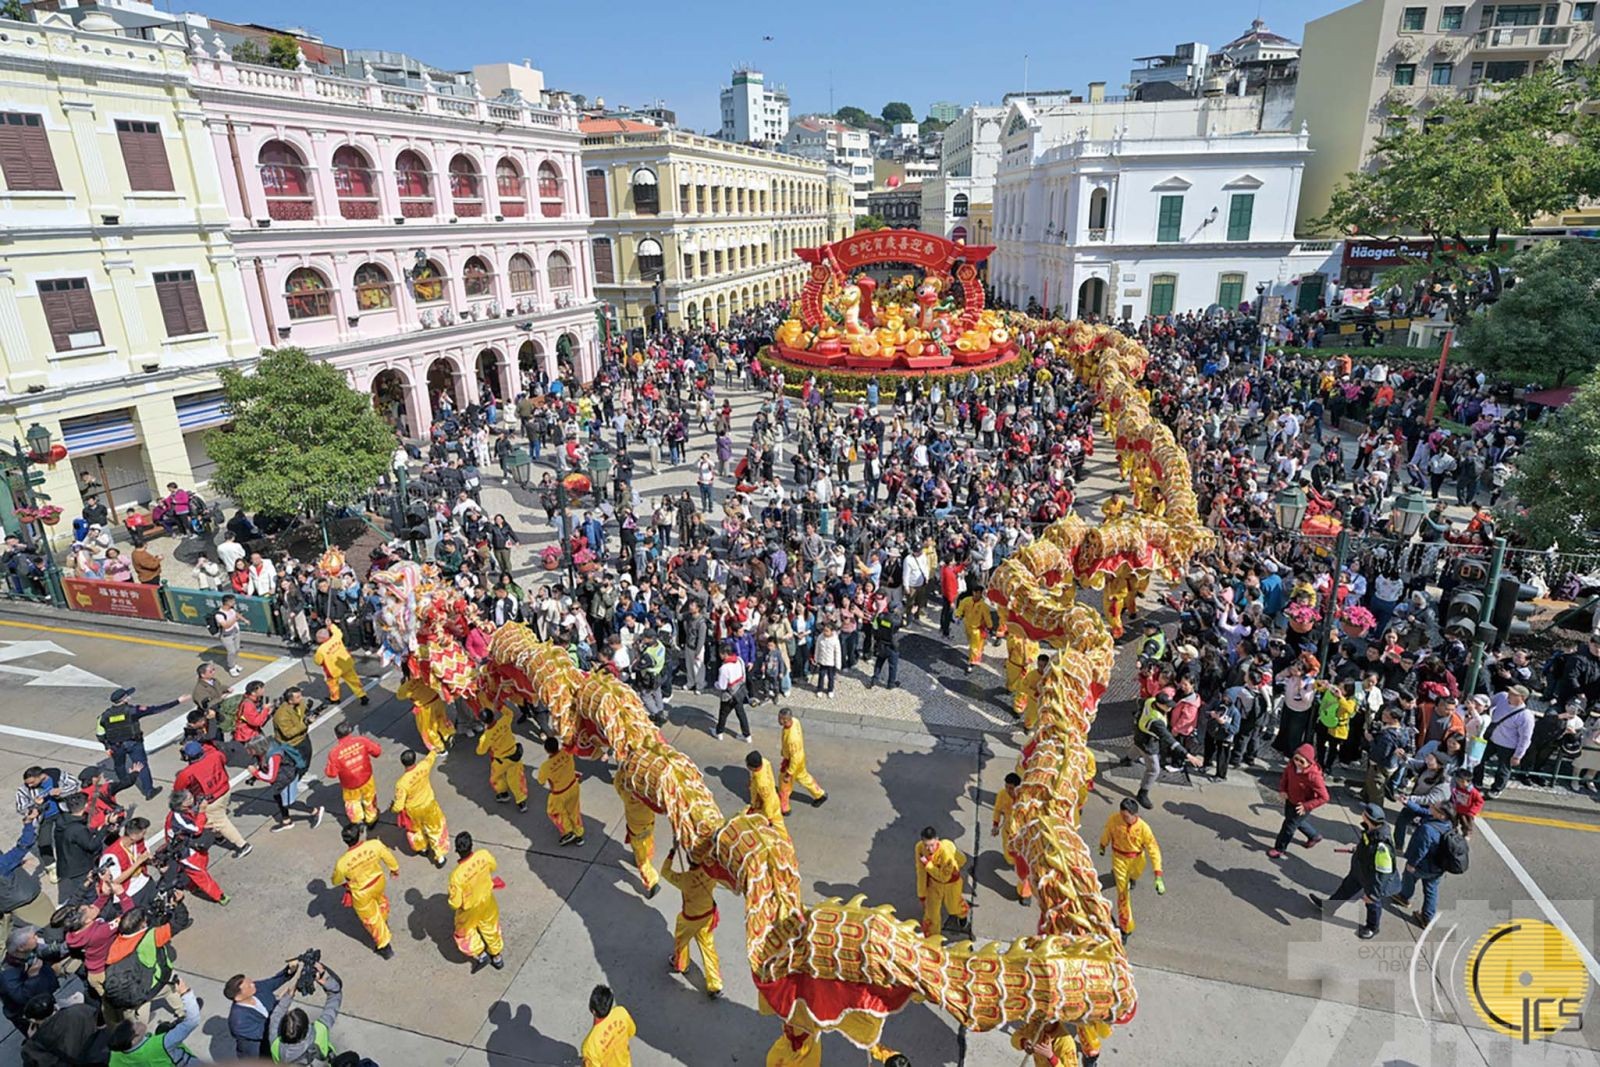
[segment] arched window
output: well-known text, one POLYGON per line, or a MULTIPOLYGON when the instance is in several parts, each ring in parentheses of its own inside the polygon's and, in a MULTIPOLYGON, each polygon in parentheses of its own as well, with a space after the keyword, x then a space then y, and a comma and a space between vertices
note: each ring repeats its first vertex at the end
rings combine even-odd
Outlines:
POLYGON ((566 254, 560 251, 553 251, 547 259, 546 271, 549 286, 553 290, 571 289, 573 285, 573 277, 571 261, 566 254))
POLYGON ((532 292, 535 287, 534 267, 531 260, 525 255, 519 253, 512 256, 508 263, 508 282, 511 293, 523 293, 532 292))
POLYGON ((369 262, 364 264, 354 272, 354 286, 358 311, 393 308, 392 280, 386 269, 378 264, 369 262))
POLYGON ((414 300, 419 304, 437 302, 444 300, 446 287, 446 274, 436 261, 428 260, 411 270, 410 285, 414 300))
POLYGON ((352 146, 342 146, 333 155, 333 179, 341 216, 346 219, 375 219, 378 215, 379 204, 368 159, 360 150, 352 146))
POLYGON ((952 217, 963 218, 968 217, 969 201, 969 197, 965 194, 956 194, 953 199, 952 206, 952 217))
POLYGON ((402 216, 409 218, 422 218, 434 216, 434 206, 431 188, 431 175, 426 162, 420 154, 411 150, 404 150, 396 157, 395 175, 402 216))
POLYGON ((466 296, 470 298, 490 296, 493 294, 493 273, 484 259, 474 255, 464 263, 462 278, 466 296))
POLYGON ((309 172, 300 153, 292 146, 282 141, 272 140, 262 145, 258 157, 259 171, 266 200, 269 218, 282 221, 311 221, 315 213, 309 172))
POLYGON ((641 167, 634 171, 631 180, 635 214, 655 215, 659 213, 659 187, 656 174, 648 168, 641 167))
POLYGON ((449 163, 449 178, 452 202, 457 217, 481 217, 483 213, 482 184, 478 169, 474 161, 465 154, 457 154, 449 163))
POLYGON ((503 158, 496 164, 496 184, 500 205, 500 214, 504 217, 524 217, 526 213, 526 183, 515 161, 509 158, 503 158))
POLYGON ((548 218, 561 217, 564 213, 563 193, 560 172, 553 163, 547 161, 540 164, 537 173, 541 215, 548 218))
POLYGON ((664 260, 662 247, 658 241, 652 238, 645 238, 638 241, 637 252, 640 279, 647 282, 653 281, 664 272, 664 260))
POLYGON ((1108 210, 1108 192, 1102 188, 1095 188, 1090 195, 1089 216, 1090 240, 1104 240, 1107 222, 1108 210))
POLYGON ((300 320, 326 317, 332 314, 332 294, 323 275, 312 268, 298 268, 290 273, 286 281, 285 293, 289 319, 300 320))

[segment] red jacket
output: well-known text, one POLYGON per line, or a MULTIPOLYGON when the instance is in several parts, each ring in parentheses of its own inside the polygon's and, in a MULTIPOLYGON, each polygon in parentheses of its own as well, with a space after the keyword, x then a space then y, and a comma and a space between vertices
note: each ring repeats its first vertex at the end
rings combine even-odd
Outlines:
POLYGON ((382 749, 378 743, 366 737, 353 734, 339 740, 329 752, 324 771, 325 776, 336 775, 343 789, 359 789, 372 779, 371 758, 382 754, 382 749))
POLYGON ((1278 791, 1287 795, 1288 803, 1301 805, 1308 812, 1326 803, 1330 799, 1322 771, 1315 761, 1315 753, 1312 744, 1302 744, 1294 753, 1302 756, 1310 762, 1305 771, 1300 771, 1292 762, 1286 766, 1280 779, 1278 791))
POLYGON ((957 601, 960 593, 959 572, 952 564, 947 562, 941 567, 940 574, 941 592, 945 601, 953 606, 957 601))
POLYGON ((213 745, 205 745, 206 751, 198 758, 189 763, 178 772, 173 783, 174 791, 185 790, 194 794, 202 804, 209 803, 227 795, 231 789, 225 754, 213 745))

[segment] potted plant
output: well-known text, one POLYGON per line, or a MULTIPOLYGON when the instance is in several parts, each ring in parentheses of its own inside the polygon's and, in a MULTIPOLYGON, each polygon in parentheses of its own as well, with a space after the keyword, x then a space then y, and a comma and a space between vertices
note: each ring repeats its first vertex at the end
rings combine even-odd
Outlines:
POLYGON ((1288 618, 1289 627, 1298 633, 1304 634, 1311 632, 1320 621, 1320 613, 1314 604, 1304 601, 1296 601, 1287 608, 1286 614, 1288 618))
POLYGON ((1376 624, 1375 616, 1367 609, 1359 605, 1354 605, 1345 608, 1339 612, 1338 616, 1342 629, 1352 637, 1361 637, 1376 624))

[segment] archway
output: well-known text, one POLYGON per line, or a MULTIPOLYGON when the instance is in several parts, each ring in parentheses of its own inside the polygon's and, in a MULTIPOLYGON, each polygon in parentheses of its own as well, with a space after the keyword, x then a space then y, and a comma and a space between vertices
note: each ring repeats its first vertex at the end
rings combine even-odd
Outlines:
POLYGON ((531 394, 543 392, 541 385, 548 379, 550 369, 546 355, 539 342, 532 340, 526 340, 520 346, 518 354, 518 371, 525 390, 531 394))
POLYGON ((1089 278, 1079 286, 1077 300, 1077 314, 1080 319, 1089 315, 1103 316, 1105 312, 1104 302, 1105 298, 1105 281, 1099 278, 1089 278))
POLYGON ((726 325, 728 314, 728 299, 726 294, 718 294, 716 298, 716 311, 714 323, 718 327, 726 325))
POLYGON ((405 437, 414 437, 411 385, 403 371, 391 368, 379 372, 373 379, 370 387, 374 408, 392 428, 405 437))
POLYGON ((429 401, 433 414, 437 416, 443 411, 447 400, 452 408, 458 409, 464 406, 458 371, 454 362, 446 357, 439 357, 432 361, 427 371, 427 386, 429 401))
POLYGON ((476 360, 476 372, 479 385, 478 391, 480 398, 486 400, 491 395, 502 403, 507 399, 510 384, 505 380, 504 369, 504 362, 499 352, 493 348, 484 348, 478 354, 476 360))
POLYGON ((564 380, 569 378, 579 383, 584 380, 579 339, 572 333, 564 333, 558 337, 556 345, 557 372, 564 380))
POLYGON ((701 310, 701 325, 708 327, 713 321, 713 315, 714 313, 713 304, 710 298, 706 298, 702 301, 701 310))

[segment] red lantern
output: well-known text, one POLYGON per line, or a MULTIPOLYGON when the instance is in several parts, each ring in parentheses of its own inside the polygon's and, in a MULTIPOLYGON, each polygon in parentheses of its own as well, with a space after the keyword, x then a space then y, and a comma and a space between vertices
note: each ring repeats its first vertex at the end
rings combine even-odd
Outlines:
POLYGON ((49 451, 49 462, 54 463, 66 458, 68 454, 68 450, 66 446, 60 443, 52 445, 49 451))

